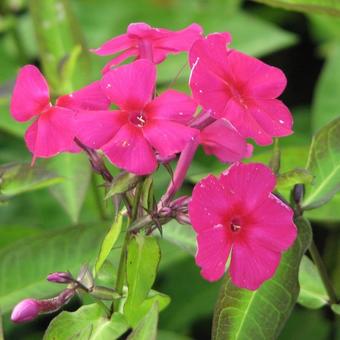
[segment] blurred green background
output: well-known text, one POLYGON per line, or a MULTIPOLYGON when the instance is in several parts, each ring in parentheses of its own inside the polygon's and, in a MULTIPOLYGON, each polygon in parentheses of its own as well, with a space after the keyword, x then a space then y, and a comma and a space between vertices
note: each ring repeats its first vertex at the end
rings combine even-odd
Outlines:
MULTIPOLYGON (((30 162, 31 157, 24 144, 23 137, 26 125, 15 122, 9 116, 9 99, 19 66, 30 63, 40 66, 49 74, 53 96, 62 93, 71 79, 66 75, 62 82, 53 79, 53 57, 50 63, 45 47, 38 43, 36 31, 50 34, 48 51, 54 50, 69 57, 76 53, 67 40, 68 27, 64 25, 65 14, 74 24, 72 29, 79 42, 83 39, 86 46, 93 48, 114 36, 125 32, 127 25, 132 22, 144 21, 153 26, 177 30, 197 21, 204 28, 204 32, 230 31, 234 39, 231 46, 283 69, 288 79, 288 86, 282 98, 292 111, 295 119, 295 134, 280 141, 283 171, 305 165, 312 134, 320 127, 340 114, 340 19, 326 14, 306 14, 276 9, 250 1, 232 0, 69 0, 70 11, 63 11, 64 1, 58 1, 62 6, 54 12, 34 12, 39 1, 31 0, 31 13, 26 0, 0 0, 0 167, 0 257, 0 307, 3 311, 5 339, 40 339, 51 317, 47 316, 26 325, 12 325, 8 319, 11 306, 25 296, 52 296, 61 287, 43 282, 49 271, 71 270, 75 274, 82 263, 93 260, 98 251, 100 240, 110 224, 112 209, 109 204, 100 204, 104 196, 100 178, 91 174, 86 158, 82 155, 73 156, 62 155, 51 161, 38 161, 37 165, 42 169, 40 174, 34 173, 27 167, 13 169, 16 182, 7 185, 2 172, 6 163, 30 162), (55 30, 59 24, 61 32, 55 30)), ((199 275, 199 271, 194 262, 195 243, 191 229, 174 225, 165 228, 165 235, 162 241, 162 260, 156 289, 171 296, 172 303, 160 316, 160 339, 209 339, 213 309, 220 283, 207 283, 199 275), (172 243, 176 232, 181 234, 179 246, 172 243)), ((337 290, 340 295, 340 213, 340 194, 322 208, 309 214, 313 224, 316 243, 320 248, 337 290)), ((308 310, 297 305, 279 340, 301 339, 340 339, 339 321, 328 309, 308 310)), ((83 53, 72 77, 73 90, 85 83, 100 78, 100 70, 108 59, 83 53)), ((218 173, 226 167, 212 157, 208 157, 199 152, 191 168, 185 190, 189 191, 195 181, 210 172, 218 173)), ((186 55, 169 56, 159 68, 159 90, 166 89, 186 62, 186 55)), ((166 171, 160 170, 154 176, 157 196, 160 196, 170 178, 166 171)), ((272 146, 255 150, 252 160, 269 162, 272 146)), ((187 65, 176 80, 175 87, 186 91, 189 71, 187 65)), ((78 308, 80 299, 67 307, 71 310, 78 308)))

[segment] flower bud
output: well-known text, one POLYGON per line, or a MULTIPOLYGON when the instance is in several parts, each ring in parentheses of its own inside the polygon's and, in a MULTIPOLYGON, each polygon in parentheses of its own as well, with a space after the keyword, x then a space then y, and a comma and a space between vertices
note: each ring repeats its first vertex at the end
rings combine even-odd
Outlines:
POLYGON ((191 224, 191 221, 188 215, 188 214, 183 213, 179 212, 176 216, 176 220, 181 224, 191 224))
POLYGON ((35 318, 39 315, 40 309, 40 304, 38 300, 32 299, 25 299, 16 305, 13 310, 11 316, 11 320, 16 323, 19 323, 33 320, 35 318))
POLYGON ((54 272, 56 273, 52 273, 47 276, 47 280, 51 282, 60 283, 70 283, 74 281, 74 280, 69 272, 54 272))

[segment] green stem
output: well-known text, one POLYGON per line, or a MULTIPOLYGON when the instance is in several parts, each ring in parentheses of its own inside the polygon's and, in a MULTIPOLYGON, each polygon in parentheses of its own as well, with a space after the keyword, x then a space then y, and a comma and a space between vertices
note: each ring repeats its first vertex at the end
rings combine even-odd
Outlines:
MULTIPOLYGON (((127 227, 124 243, 122 248, 117 275, 116 287, 115 290, 119 295, 123 295, 123 289, 125 281, 126 262, 127 252, 127 247, 130 237, 131 233, 127 227)), ((136 220, 138 213, 139 204, 143 186, 143 182, 138 184, 137 183, 134 200, 132 207, 131 218, 129 225, 130 225, 136 220)), ((121 301, 117 300, 114 306, 116 310, 119 310, 119 305, 121 301)))
POLYGON ((328 294, 330 303, 332 304, 336 304, 337 302, 337 298, 336 294, 329 277, 327 271, 320 254, 313 240, 310 246, 309 251, 314 262, 319 272, 321 278, 328 294))
POLYGON ((108 218, 106 215, 106 213, 103 204, 102 205, 103 200, 98 189, 98 184, 96 180, 96 178, 94 174, 92 174, 91 177, 91 184, 93 192, 94 197, 99 215, 101 219, 102 220, 104 221, 108 219, 108 218))

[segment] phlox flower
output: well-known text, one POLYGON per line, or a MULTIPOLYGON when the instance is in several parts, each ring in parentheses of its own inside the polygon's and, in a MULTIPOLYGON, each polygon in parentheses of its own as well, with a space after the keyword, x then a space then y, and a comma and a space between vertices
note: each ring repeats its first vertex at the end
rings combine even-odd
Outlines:
POLYGON ((192 118, 197 106, 190 96, 173 90, 167 90, 159 96, 153 99, 156 80, 156 66, 150 61, 143 59, 108 71, 104 76, 101 83, 103 90, 112 103, 116 105, 119 109, 111 111, 85 111, 77 113, 77 136, 84 144, 96 149, 101 149, 113 164, 130 172, 140 175, 152 173, 157 166, 155 150, 162 159, 182 151, 188 141, 198 134, 198 130, 185 126, 192 118))
POLYGON ((211 175, 202 180, 195 186, 189 206, 189 214, 192 225, 197 234, 197 240, 198 248, 196 256, 196 262, 201 268, 201 273, 204 278, 210 281, 218 280, 223 276, 228 258, 230 257, 229 273, 232 281, 236 286, 253 290, 257 289, 262 283, 273 276, 280 261, 281 253, 289 248, 297 237, 297 230, 293 222, 293 210, 271 193, 275 186, 275 177, 271 170, 262 164, 254 163, 247 164, 235 163, 218 178, 211 175))
POLYGON ((225 119, 219 119, 217 120, 201 130, 199 137, 200 142, 206 154, 215 156, 223 163, 239 161, 244 158, 252 156, 253 146, 247 143, 244 137, 225 119))
POLYGON ((215 118, 226 118, 246 138, 251 137, 260 145, 269 145, 274 137, 286 136, 292 133, 292 116, 288 109, 280 100, 276 99, 283 91, 286 86, 286 79, 284 74, 280 69, 270 66, 255 58, 232 49, 227 49, 226 45, 230 43, 230 35, 223 33, 216 33, 195 41, 189 53, 190 63, 192 67, 190 84, 194 97, 206 111, 210 110, 215 118))
POLYGON ((34 121, 25 133, 25 139, 28 149, 33 153, 33 160, 38 157, 51 157, 63 151, 73 152, 80 151, 74 143, 75 131, 76 131, 74 109, 104 109, 108 107, 109 102, 102 92, 98 81, 93 83, 82 89, 66 96, 60 97, 57 101, 55 106, 51 105, 48 85, 44 77, 39 70, 39 69, 32 65, 26 65, 19 71, 14 88, 10 106, 10 110, 14 119, 20 122, 24 122, 34 119, 34 121))
POLYGON ((194 41, 202 36, 202 29, 198 24, 193 24, 179 31, 172 31, 161 28, 154 28, 145 23, 133 23, 128 26, 127 33, 118 36, 106 42, 98 48, 91 51, 94 53, 101 56, 111 55, 119 53, 116 57, 109 62, 104 68, 104 72, 108 71, 111 66, 118 65, 128 58, 133 56, 137 59, 148 59, 156 64, 160 63, 165 59, 168 54, 175 54, 184 51, 188 51, 194 41))

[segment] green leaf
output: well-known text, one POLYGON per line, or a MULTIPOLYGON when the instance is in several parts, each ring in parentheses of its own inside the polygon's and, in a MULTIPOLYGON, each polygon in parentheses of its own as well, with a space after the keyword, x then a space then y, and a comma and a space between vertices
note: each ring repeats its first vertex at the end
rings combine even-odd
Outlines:
POLYGON ((127 331, 129 327, 123 315, 119 313, 114 313, 109 319, 102 307, 97 304, 92 304, 90 305, 83 306, 74 312, 63 312, 53 319, 46 331, 43 339, 48 340, 84 339, 91 340, 112 340, 117 339, 127 331))
POLYGON ((340 42, 337 42, 332 49, 322 70, 322 72, 317 84, 312 109, 312 128, 314 132, 318 131, 322 127, 340 115, 340 107, 339 103, 340 89, 340 42))
POLYGON ((331 308, 334 313, 340 316, 340 304, 335 304, 331 305, 331 308))
POLYGON ((324 13, 332 15, 340 15, 340 3, 336 1, 330 0, 254 0, 259 2, 276 7, 280 7, 285 9, 299 11, 309 13, 324 13))
POLYGON ((277 182, 276 187, 279 191, 283 189, 292 188, 297 184, 309 184, 313 181, 313 176, 308 170, 300 168, 297 168, 290 171, 280 174, 277 178, 277 182))
POLYGON ((87 159, 84 154, 66 154, 61 154, 48 161, 48 169, 52 170, 60 176, 64 178, 64 181, 60 184, 50 189, 51 192, 55 197, 67 213, 75 225, 78 221, 81 208, 84 202, 85 196, 90 182, 91 170, 87 159))
POLYGON ((131 340, 156 340, 157 334, 158 315, 159 311, 158 304, 159 303, 155 302, 145 317, 139 322, 137 326, 129 336, 128 339, 131 340))
POLYGON ((124 308, 124 314, 130 322, 134 319, 135 310, 141 305, 146 298, 155 280, 160 260, 160 249, 156 238, 150 237, 145 237, 138 234, 131 239, 128 244, 127 251, 126 273, 128 289, 128 296, 124 308))
POLYGON ((80 32, 76 19, 73 14, 67 1, 63 0, 29 0, 29 7, 33 22, 36 36, 38 43, 44 71, 49 83, 56 94, 63 94, 74 91, 74 87, 82 86, 89 75, 88 69, 89 63, 87 50, 84 46, 84 40, 80 32), (67 60, 72 60, 75 46, 80 46, 82 51, 79 59, 76 65, 75 76, 83 78, 80 82, 77 77, 72 77, 72 82, 64 83, 65 75, 64 66, 67 65, 67 60))
POLYGON ((9 198, 23 193, 40 189, 54 185, 63 181, 61 177, 52 172, 48 171, 41 166, 37 166, 33 167, 28 164, 8 164, 0 166, 0 197, 3 196, 9 198))
POLYGON ((190 225, 185 225, 179 224, 176 220, 172 220, 165 225, 164 224, 163 233, 163 238, 168 241, 176 245, 190 254, 194 256, 196 252, 196 235, 193 229, 190 225))
POLYGON ((105 261, 110 253, 116 242, 117 241, 121 231, 123 223, 123 217, 121 213, 118 213, 116 220, 113 223, 109 231, 106 235, 101 245, 100 251, 96 261, 95 268, 95 276, 100 270, 105 261))
POLYGON ((298 302, 302 305, 308 308, 316 309, 326 305, 328 301, 328 297, 327 293, 320 276, 316 267, 313 263, 307 256, 303 256, 300 266, 299 274, 300 292, 298 302))
POLYGON ((17 303, 21 300, 28 297, 41 298, 52 296, 59 291, 61 287, 59 285, 47 282, 46 278, 49 273, 57 271, 70 271, 76 275, 82 264, 90 262, 95 256, 97 252, 95 245, 99 242, 103 235, 103 230, 100 226, 93 225, 86 227, 74 227, 46 233, 24 239, 14 243, 0 250, 0 266, 1 270, 0 291, 0 308, 6 313, 17 303))
POLYGON ((328 202, 324 205, 318 208, 319 209, 309 210, 305 212, 305 216, 309 219, 313 221, 317 221, 335 223, 339 221, 340 221, 340 215, 338 211, 338 209, 340 205, 340 194, 338 193, 328 202))
POLYGON ((139 307, 135 308, 134 313, 129 315, 129 322, 132 326, 137 325, 140 320, 147 314, 152 307, 155 302, 157 302, 159 307, 159 311, 163 310, 169 305, 171 300, 169 296, 165 294, 160 293, 154 290, 151 290, 147 297, 142 303, 139 307))
POLYGON ((253 339, 264 340, 277 338, 289 316, 297 300, 299 291, 298 276, 299 264, 304 253, 311 241, 312 234, 309 222, 299 217, 296 221, 299 231, 299 235, 295 243, 282 257, 281 262, 273 278, 264 283, 260 288, 255 291, 237 288, 232 283, 228 274, 222 286, 215 310, 213 324, 213 340, 253 339))
POLYGON ((340 189, 340 125, 340 117, 325 125, 314 137, 311 146, 306 168, 313 174, 315 178, 313 184, 308 189, 306 197, 303 203, 303 209, 313 209, 322 205, 329 201, 340 189))
POLYGON ((106 195, 105 199, 107 199, 117 194, 123 193, 132 189, 140 182, 143 177, 127 172, 123 171, 113 178, 112 182, 106 195))

